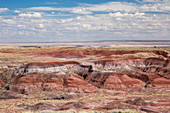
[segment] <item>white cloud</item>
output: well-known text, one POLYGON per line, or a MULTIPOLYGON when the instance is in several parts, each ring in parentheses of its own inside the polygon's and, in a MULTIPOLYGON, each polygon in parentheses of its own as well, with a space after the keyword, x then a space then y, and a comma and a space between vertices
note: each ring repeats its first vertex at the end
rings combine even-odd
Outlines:
POLYGON ((44 28, 44 25, 43 24, 39 24, 39 28, 44 28))
POLYGON ((16 26, 20 28, 25 28, 27 26, 19 24, 16 26))
POLYGON ((7 19, 2 21, 5 22, 9 24, 13 24, 17 23, 13 20, 11 19, 7 19))
POLYGON ((37 18, 41 18, 43 16, 39 13, 37 12, 35 13, 22 13, 17 16, 22 17, 29 17, 29 18, 33 17, 37 18))
POLYGON ((131 12, 136 10, 136 5, 132 3, 122 2, 108 2, 108 3, 96 5, 89 5, 88 9, 90 9, 92 11, 120 11, 131 12))
POLYGON ((142 2, 159 2, 161 0, 142 0, 142 2))
POLYGON ((168 23, 169 19, 169 15, 157 15, 138 13, 127 13, 118 12, 114 13, 103 14, 89 15, 84 15, 73 18, 64 19, 48 18, 38 18, 40 19, 34 18, 15 18, 10 20, 8 19, 2 19, 5 21, 0 22, 0 26, 7 26, 5 27, 0 27, 1 29, 0 34, 1 40, 5 37, 7 38, 5 39, 12 37, 19 37, 17 41, 30 41, 34 40, 35 41, 40 41, 42 37, 44 39, 41 41, 49 41, 49 40, 53 41, 60 40, 60 41, 67 40, 73 40, 77 41, 84 40, 105 40, 124 39, 154 39, 164 39, 168 39, 169 35, 168 29, 170 29, 170 27, 168 23))
POLYGON ((112 16, 116 17, 120 17, 131 16, 144 16, 146 14, 144 13, 125 13, 117 12, 115 13, 109 13, 109 17, 110 16, 114 17, 112 16))
POLYGON ((30 7, 32 8, 27 8, 27 10, 41 11, 61 11, 66 12, 64 11, 78 14, 91 14, 93 13, 89 10, 83 7, 79 7, 67 8, 61 8, 47 7, 30 7))
POLYGON ((57 8, 49 7, 33 7, 25 9, 27 10, 31 10, 44 11, 50 11, 61 10, 61 8, 57 8))
POLYGON ((2 13, 10 10, 7 8, 0 8, 0 13, 2 13))
POLYGON ((142 4, 135 4, 137 3, 120 2, 108 2, 108 3, 93 5, 95 4, 80 4, 80 6, 68 8, 64 8, 46 7, 35 7, 27 8, 26 10, 43 11, 58 11, 69 12, 79 14, 92 14, 92 12, 143 12, 150 11, 165 12, 169 12, 170 10, 170 4, 169 0, 144 0, 142 1, 136 0, 142 4))
POLYGON ((132 3, 122 2, 107 2, 109 3, 99 4, 98 5, 86 4, 81 6, 68 8, 62 8, 46 7, 35 7, 27 8, 27 10, 48 11, 67 11, 80 14, 90 14, 93 12, 91 11, 105 11, 103 12, 107 11, 105 12, 114 11, 123 11, 128 12, 135 11, 137 7, 136 5, 132 3), (84 13, 83 12, 84 10, 84 13))
POLYGON ((91 24, 82 24, 82 27, 85 28, 89 29, 90 31, 91 27, 91 24))
POLYGON ((15 9, 14 13, 20 13, 22 11, 16 10, 15 9))
POLYGON ((137 1, 142 4, 142 6, 141 4, 138 8, 138 11, 143 11, 144 12, 145 11, 150 12, 148 11, 155 12, 170 12, 170 1, 168 0, 144 0, 140 1, 137 1))
POLYGON ((43 41, 47 41, 52 40, 50 41, 65 40, 69 41, 76 40, 74 41, 87 40, 100 40, 128 39, 160 39, 169 39, 170 33, 170 15, 167 13, 161 13, 157 14, 147 13, 148 12, 157 11, 168 12, 170 4, 165 0, 161 2, 161 1, 154 2, 155 0, 150 0, 150 2, 153 1, 152 3, 144 3, 148 1, 144 0, 141 4, 130 3, 124 2, 111 2, 97 5, 83 4, 77 7, 67 8, 42 7, 34 7, 26 9, 20 10, 25 13, 19 14, 11 19, 6 19, 2 16, 0 19, 0 39, 10 39, 10 37, 14 37, 16 39, 26 41, 30 41, 34 40, 40 41, 41 37, 43 41), (59 18, 56 16, 61 16, 65 18, 59 18), (56 11, 63 11, 62 13, 60 12, 59 13, 56 11), (49 10, 51 12, 45 12, 49 10), (71 11, 71 14, 67 13, 71 11), (101 13, 95 13, 99 11, 101 13), (77 15, 81 13, 83 15, 77 15), (23 16, 25 18, 19 18, 23 16))
POLYGON ((71 11, 72 13, 83 14, 91 14, 93 13, 85 8, 76 8, 71 11))
POLYGON ((169 12, 170 10, 170 1, 169 3, 163 4, 160 3, 156 4, 145 4, 140 7, 139 6, 139 11, 145 11, 149 12, 147 11, 158 12, 169 12))
POLYGON ((141 1, 137 0, 140 2, 145 2, 152 3, 165 2, 169 0, 143 0, 141 1))

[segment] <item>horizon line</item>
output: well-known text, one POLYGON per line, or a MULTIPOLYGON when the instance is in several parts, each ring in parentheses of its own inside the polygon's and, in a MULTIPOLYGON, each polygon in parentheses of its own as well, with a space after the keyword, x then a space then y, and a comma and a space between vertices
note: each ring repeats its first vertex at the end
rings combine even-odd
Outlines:
POLYGON ((170 40, 96 40, 94 41, 51 41, 47 42, 49 41, 41 42, 0 42, 1 43, 85 43, 89 42, 87 43, 94 42, 170 42, 170 40))

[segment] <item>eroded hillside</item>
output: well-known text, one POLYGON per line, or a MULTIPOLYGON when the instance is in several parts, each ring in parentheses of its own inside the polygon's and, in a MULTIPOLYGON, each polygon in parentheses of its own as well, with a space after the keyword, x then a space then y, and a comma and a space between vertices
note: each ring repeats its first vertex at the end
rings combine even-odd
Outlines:
POLYGON ((100 48, 35 48, 30 49, 0 49, 0 84, 1 90, 0 112, 24 112, 28 111, 37 112, 42 112, 45 110, 57 112, 58 111, 64 111, 72 109, 75 111, 108 112, 125 111, 130 108, 130 112, 151 112, 164 113, 170 111, 170 58, 170 49, 122 49, 100 48))

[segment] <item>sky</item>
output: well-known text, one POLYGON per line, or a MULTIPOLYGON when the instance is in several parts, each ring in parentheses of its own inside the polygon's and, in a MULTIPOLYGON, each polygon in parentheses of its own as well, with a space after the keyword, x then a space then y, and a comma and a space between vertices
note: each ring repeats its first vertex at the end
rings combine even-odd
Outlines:
POLYGON ((111 40, 170 40, 170 0, 0 0, 0 42, 59 42, 88 41, 111 40))

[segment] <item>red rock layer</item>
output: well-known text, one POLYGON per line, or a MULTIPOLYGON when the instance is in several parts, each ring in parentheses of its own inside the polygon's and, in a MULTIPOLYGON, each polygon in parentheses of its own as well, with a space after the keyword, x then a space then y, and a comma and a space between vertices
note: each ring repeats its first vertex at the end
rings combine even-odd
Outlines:
POLYGON ((32 74, 27 74, 23 76, 18 76, 12 81, 11 86, 11 90, 17 92, 25 92, 42 91, 68 91, 72 92, 73 91, 82 92, 88 89, 90 89, 95 92, 96 88, 87 82, 82 79, 83 78, 77 75, 60 75, 50 74, 42 75, 44 74, 30 73, 32 74))
POLYGON ((170 86, 170 79, 162 78, 156 78, 158 79, 154 79, 153 82, 152 80, 150 84, 147 85, 153 87, 161 88, 163 87, 164 88, 169 88, 170 86))
POLYGON ((161 67, 165 67, 169 66, 169 60, 167 60, 163 58, 158 58, 153 57, 145 59, 144 63, 145 63, 146 66, 156 65, 161 67))
POLYGON ((97 72, 99 73, 94 72, 90 74, 85 78, 87 79, 84 79, 93 85, 99 88, 114 89, 128 88, 137 87, 143 87, 145 85, 144 82, 143 82, 140 80, 133 78, 128 77, 126 74, 114 72, 97 72))

